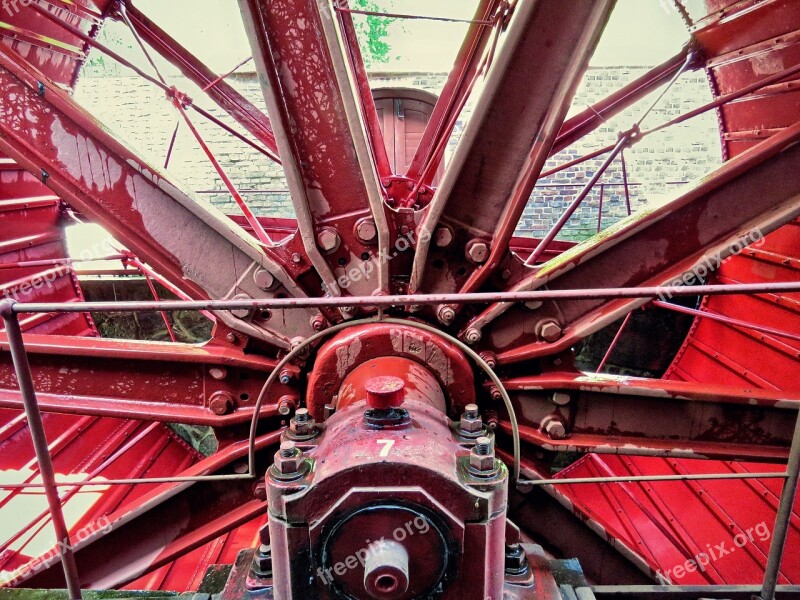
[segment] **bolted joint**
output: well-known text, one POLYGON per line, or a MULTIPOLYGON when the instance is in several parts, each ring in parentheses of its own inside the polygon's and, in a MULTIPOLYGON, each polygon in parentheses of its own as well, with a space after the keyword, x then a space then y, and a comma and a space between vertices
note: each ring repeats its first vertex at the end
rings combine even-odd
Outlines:
POLYGON ((506 546, 505 559, 505 573, 508 575, 512 575, 517 576, 527 574, 529 567, 527 560, 526 555, 522 547, 519 543, 515 543, 506 546))
POLYGON ((299 473, 305 462, 301 450, 297 447, 293 441, 286 441, 281 444, 279 451, 275 454, 274 463, 275 470, 282 475, 293 475, 299 473))
POLYGON ((252 567, 252 572, 256 577, 265 578, 272 578, 272 561, 271 546, 263 543, 256 552, 254 556, 252 567))
POLYGON ((488 366, 493 370, 497 365, 497 358, 495 353, 487 351, 479 353, 480 358, 485 361, 488 366))
POLYGON ((296 406, 298 402, 298 398, 294 396, 290 395, 284 395, 279 399, 278 406, 278 413, 284 416, 288 416, 291 412, 296 406))
POLYGON ((456 316, 455 310, 451 306, 443 305, 437 311, 437 317, 440 322, 445 325, 450 325, 454 320, 456 316))
POLYGON ((553 440, 560 440, 567 437, 567 429, 564 420, 559 416, 550 415, 541 420, 540 426, 540 430, 553 440))
POLYGON ((295 411, 295 415, 290 421, 289 430, 287 434, 291 439, 298 440, 307 440, 316 436, 319 432, 314 419, 309 413, 308 408, 300 408, 295 411))
POLYGON ((461 434, 465 437, 477 437, 483 430, 483 424, 477 404, 468 404, 465 408, 460 420, 460 426, 461 434))
POLYGON ((213 394, 209 400, 209 409, 216 415, 221 416, 229 413, 232 409, 234 404, 232 395, 225 391, 218 391, 213 394))
POLYGON ((555 342, 561 338, 563 334, 563 329, 554 319, 540 321, 536 325, 536 334, 541 340, 550 343, 555 342))
POLYGON ((485 241, 478 239, 473 239, 468 242, 465 249, 466 257, 469 261, 475 264, 481 264, 485 263, 489 256, 489 246, 485 241))
POLYGON ((468 344, 473 345, 478 343, 482 338, 482 334, 480 330, 476 328, 468 328, 464 334, 464 339, 468 344))
POLYGON ((498 470, 496 463, 493 444, 491 438, 485 437, 479 437, 476 442, 470 453, 469 460, 469 470, 472 475, 479 477, 491 477, 497 474, 498 470))
POLYGON ((312 329, 316 332, 322 331, 328 327, 328 321, 323 315, 319 314, 312 317, 311 321, 311 325, 312 329))

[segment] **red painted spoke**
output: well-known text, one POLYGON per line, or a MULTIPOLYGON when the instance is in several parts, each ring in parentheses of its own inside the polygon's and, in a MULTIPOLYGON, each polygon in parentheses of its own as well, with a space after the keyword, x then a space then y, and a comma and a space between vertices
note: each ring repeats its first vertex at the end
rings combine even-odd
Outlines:
MULTIPOLYGON (((412 180, 425 184, 430 184, 431 174, 436 172, 442 160, 447 141, 479 74, 482 70, 482 57, 491 32, 483 26, 471 25, 460 48, 455 62, 424 131, 418 147, 406 175, 412 180)), ((497 11, 498 7, 502 4, 501 0, 481 0, 475 12, 476 20, 484 20, 497 11)))

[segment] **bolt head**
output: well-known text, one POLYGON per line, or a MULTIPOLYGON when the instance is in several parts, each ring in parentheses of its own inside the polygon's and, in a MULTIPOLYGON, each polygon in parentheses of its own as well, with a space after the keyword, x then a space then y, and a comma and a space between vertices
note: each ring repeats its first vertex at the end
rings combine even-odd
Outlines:
MULTIPOLYGON (((238 309, 234 309, 230 311, 232 315, 240 319, 246 318, 251 314, 252 310, 251 308, 240 308, 238 309)), ((250 296, 246 294, 238 294, 233 296, 232 300, 253 300, 250 296)))
POLYGON ((220 416, 227 414, 233 407, 233 399, 230 393, 222 391, 218 391, 212 395, 209 401, 209 407, 212 412, 217 415, 220 416))
POLYGON ((453 235, 450 229, 446 227, 440 227, 435 230, 433 238, 434 243, 436 247, 444 248, 448 246, 452 243, 453 239, 453 235))
POLYGON ((564 392, 554 392, 552 396, 552 401, 555 405, 560 406, 565 406, 569 404, 571 400, 570 395, 564 392))
POLYGON ((223 367, 211 367, 209 370, 209 374, 213 379, 218 380, 222 380, 226 378, 227 374, 227 370, 223 367))
POLYGON ((555 342, 562 337, 563 331, 560 325, 555 320, 550 320, 539 323, 537 327, 539 337, 544 341, 551 343, 555 342))
POLYGON ((452 307, 448 306, 441 306, 437 312, 437 317, 442 324, 447 325, 452 323, 456 316, 455 311, 452 307))
POLYGON ((564 421, 558 417, 548 416, 543 419, 541 423, 541 430, 553 440, 560 440, 566 438, 566 427, 564 421))
POLYGON ((467 258, 473 263, 480 264, 484 263, 487 259, 489 255, 489 247, 486 242, 479 240, 472 240, 467 244, 466 253, 467 258))
POLYGON ((475 418, 479 416, 479 408, 477 404, 472 403, 468 404, 464 407, 464 416, 468 418, 475 418))
POLYGON ((262 291, 266 291, 272 288, 275 283, 275 278, 270 272, 265 269, 257 269, 253 275, 254 282, 257 287, 262 291))
POLYGON ((311 320, 311 326, 314 331, 318 332, 324 330, 327 324, 327 320, 324 316, 320 315, 315 315, 311 320))
POLYGON ((481 331, 475 328, 470 328, 465 332, 464 337, 465 341, 469 344, 475 344, 481 341, 482 336, 481 331))
POLYGON ((334 229, 329 228, 325 228, 317 235, 317 244, 325 253, 331 253, 337 250, 340 244, 340 238, 338 234, 334 229))
POLYGON ((377 238, 377 228, 375 222, 372 218, 363 218, 358 221, 355 227, 355 232, 360 241, 367 243, 372 242, 377 238))
POLYGON ((495 466, 495 458, 493 453, 486 455, 481 455, 476 452, 474 447, 470 454, 470 465, 474 470, 482 472, 488 472, 493 470, 495 466))
POLYGON ((303 458, 301 452, 291 457, 284 457, 280 451, 275 455, 274 467, 281 475, 290 475, 299 472, 303 462, 303 458))

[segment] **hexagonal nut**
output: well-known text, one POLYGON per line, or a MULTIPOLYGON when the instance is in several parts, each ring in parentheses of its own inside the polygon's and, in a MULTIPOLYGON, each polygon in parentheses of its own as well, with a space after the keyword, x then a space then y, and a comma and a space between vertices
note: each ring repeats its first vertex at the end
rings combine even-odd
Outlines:
POLYGON ((325 253, 332 253, 338 249, 341 241, 337 232, 331 228, 323 228, 317 236, 317 244, 325 253))
POLYGON ((372 218, 361 218, 356 224, 355 229, 356 236, 363 242, 373 242, 377 237, 377 228, 375 222, 372 218))
POLYGON ((476 264, 481 264, 485 262, 489 255, 489 246, 485 241, 475 239, 477 240, 472 240, 467 244, 466 253, 467 259, 476 264))
POLYGON ((434 243, 436 247, 444 248, 448 246, 452 243, 453 239, 453 233, 449 228, 445 227, 440 227, 435 230, 433 238, 434 243))
POLYGON ((219 416, 227 414, 233 407, 233 398, 231 394, 225 391, 218 391, 213 394, 209 400, 209 409, 215 414, 219 416))
POLYGON ((269 290, 274 286, 276 281, 274 276, 268 271, 260 268, 255 271, 253 275, 254 283, 260 290, 265 291, 269 290))
POLYGON ((462 415, 460 422, 460 427, 463 432, 470 433, 475 433, 479 432, 483 430, 483 423, 481 417, 473 418, 462 415))
POLYGON ((274 464, 275 467, 278 472, 283 475, 287 475, 299 472, 304 460, 301 452, 298 449, 295 454, 289 457, 285 456, 280 451, 275 455, 274 464))
POLYGON ((552 439, 557 440, 564 439, 567 434, 565 422, 560 417, 552 416, 546 416, 540 424, 540 429, 552 439))
POLYGON ((295 418, 291 418, 289 428, 293 435, 299 437, 313 435, 316 429, 315 421, 311 416, 305 421, 299 421, 295 418))
POLYGON ((495 458, 493 453, 486 455, 480 455, 473 449, 470 455, 470 466, 477 471, 487 472, 493 470, 495 466, 495 458))
POLYGON ((556 341, 562 337, 563 333, 562 327, 554 320, 540 321, 536 327, 537 336, 544 341, 551 343, 556 341))

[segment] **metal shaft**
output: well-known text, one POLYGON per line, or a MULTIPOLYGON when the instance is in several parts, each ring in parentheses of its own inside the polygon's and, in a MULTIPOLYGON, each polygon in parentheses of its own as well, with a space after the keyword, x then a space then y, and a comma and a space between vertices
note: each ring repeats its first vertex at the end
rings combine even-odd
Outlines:
POLYGON ((777 512, 763 584, 760 596, 761 600, 774 600, 776 587, 784 552, 788 530, 798 486, 798 476, 800 472, 800 413, 796 421, 792 444, 787 466, 787 477, 784 483, 780 504, 777 512))
POLYGON ((80 581, 60 500, 55 483, 55 474, 43 424, 39 410, 29 363, 17 315, 12 309, 13 301, 5 300, 0 302, 0 314, 4 319, 9 346, 27 418, 29 428, 36 455, 37 461, 50 511, 57 542, 57 552, 61 559, 70 600, 82 600, 80 581))

